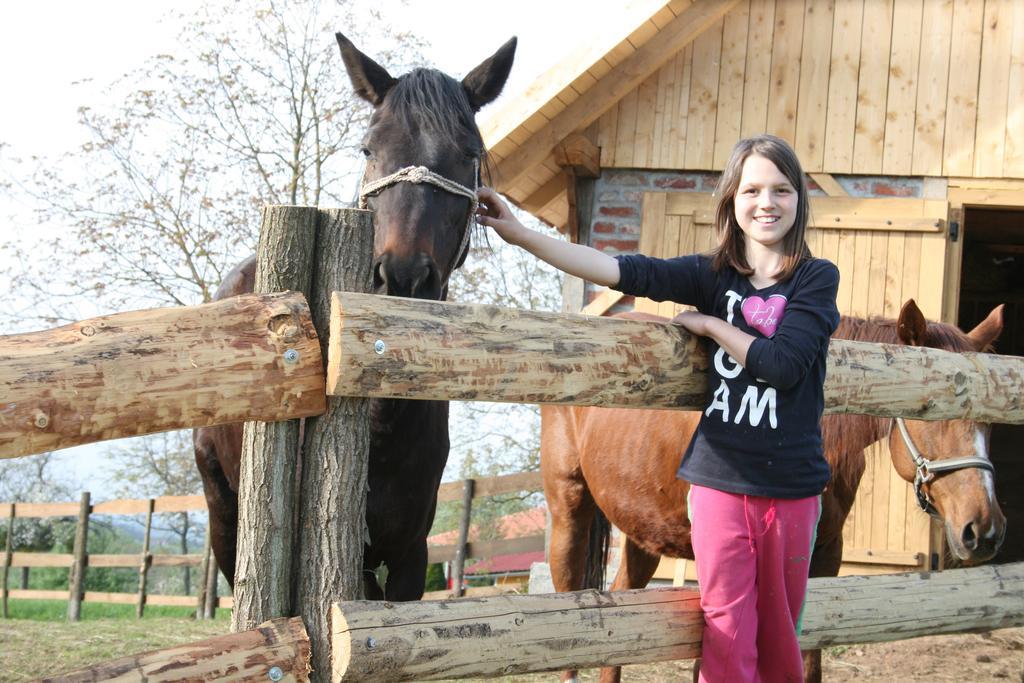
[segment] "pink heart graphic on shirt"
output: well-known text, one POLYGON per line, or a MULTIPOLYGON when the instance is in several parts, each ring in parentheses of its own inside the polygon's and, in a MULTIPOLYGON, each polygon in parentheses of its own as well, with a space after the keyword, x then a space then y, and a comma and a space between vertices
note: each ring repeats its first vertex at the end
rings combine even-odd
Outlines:
POLYGON ((758 331, 769 339, 775 334, 783 316, 787 301, 786 296, 776 294, 768 297, 767 301, 758 296, 751 296, 744 299, 741 305, 742 314, 748 325, 758 331))

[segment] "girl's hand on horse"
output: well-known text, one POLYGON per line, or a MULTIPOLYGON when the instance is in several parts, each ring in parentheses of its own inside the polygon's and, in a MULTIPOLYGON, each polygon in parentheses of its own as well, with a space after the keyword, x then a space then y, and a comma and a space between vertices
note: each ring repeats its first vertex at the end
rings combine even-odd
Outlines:
POLYGON ((491 227, 505 241, 511 244, 520 244, 522 235, 528 231, 513 214, 507 205, 494 190, 488 187, 480 187, 477 191, 479 206, 477 210, 477 223, 491 227))

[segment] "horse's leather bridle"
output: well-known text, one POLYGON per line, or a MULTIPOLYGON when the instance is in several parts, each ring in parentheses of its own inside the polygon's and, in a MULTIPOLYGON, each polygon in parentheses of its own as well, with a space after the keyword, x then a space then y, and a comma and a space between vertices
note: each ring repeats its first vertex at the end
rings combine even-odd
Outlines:
MULTIPOLYGON (((369 197, 377 195, 390 186, 403 182, 418 184, 425 183, 434 185, 454 195, 466 197, 470 202, 470 208, 460 246, 454 264, 459 264, 469 244, 471 230, 479 203, 475 187, 472 189, 434 172, 425 166, 406 166, 391 174, 370 182, 362 182, 359 193, 359 209, 366 209, 369 197)), ((474 159, 473 182, 479 185, 479 175, 480 159, 474 159)))
POLYGON ((933 517, 939 518, 940 516, 924 486, 934 480, 937 474, 971 468, 978 468, 988 470, 994 474, 994 467, 989 459, 979 456, 968 456, 938 461, 929 460, 922 455, 915 445, 909 434, 903 418, 899 417, 893 418, 899 430, 905 446, 916 468, 914 483, 914 488, 917 499, 922 509, 933 517))

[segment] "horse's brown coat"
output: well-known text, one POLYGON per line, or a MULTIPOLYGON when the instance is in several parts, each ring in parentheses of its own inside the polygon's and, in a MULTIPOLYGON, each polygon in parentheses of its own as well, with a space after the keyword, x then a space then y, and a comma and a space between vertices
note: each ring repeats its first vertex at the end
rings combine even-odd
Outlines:
MULTIPOLYGON (((653 575, 661 556, 693 558, 686 504, 688 483, 675 477, 680 459, 699 421, 700 413, 692 412, 546 406, 542 408, 541 464, 545 493, 552 518, 550 560, 553 583, 558 591, 581 589, 588 550, 585 540, 597 507, 627 537, 613 591, 643 587, 653 575)), ((864 448, 890 435, 891 419, 850 415, 828 415, 821 421, 825 451, 834 474, 823 495, 823 509, 810 571, 811 576, 837 576, 842 556, 842 529, 865 467, 864 448)), ((994 556, 1005 529, 1005 520, 984 479, 988 474, 972 469, 944 474, 928 488, 945 522, 950 547, 965 561, 984 561, 994 556)), ((922 345, 954 351, 987 350, 1002 330, 1002 306, 968 335, 950 325, 927 323, 914 302, 907 302, 898 320, 843 318, 834 338, 922 345)), ((978 429, 987 447, 987 426, 960 420, 939 422, 906 422, 914 440, 927 457, 939 460, 975 452, 978 429)), ((889 441, 895 468, 904 479, 912 482, 914 469, 895 429, 889 441)), ((814 656, 808 661, 807 680, 820 680, 820 664, 814 656)), ((629 313, 629 318, 665 320, 649 314, 629 313)), ((601 680, 617 680, 618 670, 606 670, 601 680)))

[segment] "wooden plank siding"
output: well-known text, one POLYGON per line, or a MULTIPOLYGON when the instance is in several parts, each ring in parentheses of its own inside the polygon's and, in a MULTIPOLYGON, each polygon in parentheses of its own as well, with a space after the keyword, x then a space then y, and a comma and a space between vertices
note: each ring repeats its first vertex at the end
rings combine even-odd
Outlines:
MULTIPOLYGON (((813 253, 836 263, 841 275, 838 305, 842 314, 863 317, 879 314, 895 318, 906 299, 914 298, 928 318, 939 319, 942 313, 943 263, 945 244, 945 219, 950 209, 946 201, 914 199, 863 199, 848 197, 812 197, 812 219, 807 238, 813 253)), ((895 473, 887 444, 877 444, 867 450, 865 472, 844 531, 844 564, 841 574, 901 571, 908 566, 927 567, 933 552, 942 554, 941 539, 933 539, 928 516, 919 509, 910 486, 895 473)), ((713 199, 710 194, 693 192, 673 193, 650 192, 643 194, 641 232, 638 252, 664 257, 706 251, 713 245, 713 199)), ((684 307, 637 298, 635 309, 670 316, 684 307)), ((671 575, 671 563, 666 563, 658 575, 671 575)))
POLYGON ((603 167, 721 170, 736 139, 766 131, 791 141, 807 172, 822 173, 1024 178, 1024 3, 1006 0, 744 0, 642 84, 602 115, 598 125, 603 167))

